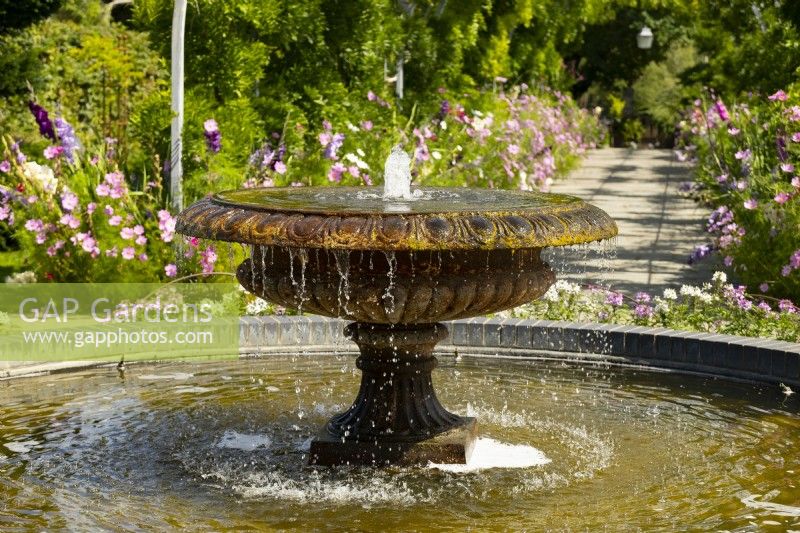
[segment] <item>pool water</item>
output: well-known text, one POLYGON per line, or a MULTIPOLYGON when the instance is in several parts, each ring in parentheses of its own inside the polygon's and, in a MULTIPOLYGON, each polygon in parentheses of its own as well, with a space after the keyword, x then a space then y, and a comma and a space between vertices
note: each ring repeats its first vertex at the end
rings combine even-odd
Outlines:
POLYGON ((330 416, 346 408, 358 389, 358 373, 351 356, 296 355, 214 363, 133 365, 121 377, 114 367, 43 377, 0 382, 0 529, 145 529, 186 528, 196 530, 286 529, 424 530, 429 528, 513 530, 634 529, 658 530, 695 529, 800 529, 800 402, 777 387, 733 383, 709 378, 596 366, 574 366, 543 361, 463 357, 444 358, 434 377, 440 398, 452 411, 477 417, 484 442, 516 461, 516 468, 491 467, 470 469, 424 467, 377 469, 307 467, 308 442, 330 416))

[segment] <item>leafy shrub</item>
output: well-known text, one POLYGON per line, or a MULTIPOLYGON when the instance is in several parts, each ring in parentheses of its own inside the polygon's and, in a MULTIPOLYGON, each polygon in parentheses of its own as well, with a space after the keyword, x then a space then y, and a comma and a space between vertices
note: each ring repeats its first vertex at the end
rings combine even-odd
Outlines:
POLYGON ((722 100, 712 95, 696 101, 687 120, 682 124, 685 137, 681 158, 690 158, 695 164, 695 184, 693 190, 698 199, 715 209, 709 217, 707 227, 714 240, 712 244, 698 249, 691 258, 696 261, 714 250, 724 257, 724 262, 750 287, 775 296, 800 300, 800 175, 800 100, 793 89, 790 94, 779 91, 768 97, 756 95, 728 108, 722 100))

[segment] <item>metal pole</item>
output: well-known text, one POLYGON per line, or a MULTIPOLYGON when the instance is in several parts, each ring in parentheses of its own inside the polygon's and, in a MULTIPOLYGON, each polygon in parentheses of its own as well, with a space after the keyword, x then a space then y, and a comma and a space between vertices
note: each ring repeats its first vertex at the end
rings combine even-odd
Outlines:
POLYGON ((170 161, 171 165, 170 178, 170 192, 173 209, 177 212, 183 209, 182 182, 182 130, 184 114, 184 43, 187 0, 175 0, 173 16, 172 32, 171 81, 171 94, 172 102, 171 107, 173 116, 171 124, 171 148, 170 161))

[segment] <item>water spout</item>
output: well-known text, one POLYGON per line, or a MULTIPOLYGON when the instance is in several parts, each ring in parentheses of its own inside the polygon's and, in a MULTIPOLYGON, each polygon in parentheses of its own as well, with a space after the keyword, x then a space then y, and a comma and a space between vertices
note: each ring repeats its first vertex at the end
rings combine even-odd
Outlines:
POLYGON ((384 199, 405 199, 409 200, 414 198, 410 188, 411 180, 411 175, 410 168, 411 160, 409 156, 403 149, 401 145, 395 145, 385 162, 384 173, 384 199))

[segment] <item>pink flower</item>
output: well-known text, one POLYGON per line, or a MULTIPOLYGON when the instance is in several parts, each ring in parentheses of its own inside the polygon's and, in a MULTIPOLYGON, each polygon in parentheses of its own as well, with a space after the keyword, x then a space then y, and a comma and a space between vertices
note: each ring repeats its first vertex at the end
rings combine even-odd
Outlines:
POLYGON ((791 181, 791 185, 796 188, 800 188, 800 176, 794 176, 791 181))
POLYGON ((80 225, 80 220, 71 214, 66 214, 61 217, 59 221, 60 223, 69 227, 73 229, 77 229, 80 225))
POLYGON ((354 165, 350 165, 347 170, 352 176, 357 178, 360 177, 360 169, 356 166, 354 165))
POLYGON ((333 138, 331 133, 327 132, 323 132, 319 134, 318 139, 320 143, 321 146, 326 147, 331 143, 332 139, 333 138))
POLYGON ((146 262, 148 260, 148 256, 144 253, 142 253, 138 256, 138 260, 142 262, 146 262))
POLYGON ((61 146, 49 146, 44 149, 44 157, 49 160, 56 158, 64 152, 64 148, 61 146))
POLYGON ((345 166, 341 163, 337 161, 331 168, 328 174, 329 181, 334 182, 341 182, 342 177, 343 173, 347 170, 345 166))
POLYGON ((743 203, 744 207, 749 210, 755 209, 758 205, 757 201, 754 199, 750 198, 743 203))
POLYGON ((787 202, 791 197, 788 193, 784 192, 779 192, 774 198, 775 202, 779 204, 783 204, 787 202))
POLYGON ((86 207, 86 211, 88 214, 92 214, 96 209, 97 208, 97 204, 93 202, 90 202, 86 207))
POLYGON ((367 99, 370 101, 376 101, 377 97, 374 92, 370 90, 367 94, 367 99))
POLYGON ((781 170, 785 172, 789 173, 793 172, 795 168, 793 164, 788 163, 784 163, 780 165, 781 170))
POLYGON ((109 216, 113 215, 114 211, 112 206, 108 205, 105 205, 103 210, 106 215, 109 216))
POLYGON ((518 145, 514 144, 509 144, 507 148, 508 152, 513 155, 517 155, 520 151, 520 147, 518 145))
POLYGON ((74 210, 78 206, 79 202, 78 196, 71 192, 67 191, 61 195, 61 200, 62 206, 65 210, 70 211, 74 210))
POLYGON ((372 121, 368 120, 364 121, 363 120, 360 124, 361 128, 366 131, 370 131, 373 129, 373 125, 372 121))
POLYGON ((287 168, 285 163, 281 161, 277 161, 274 165, 274 169, 277 173, 282 175, 286 173, 287 168))
POLYGON ((101 183, 99 184, 98 184, 95 190, 97 195, 101 197, 106 197, 110 195, 110 188, 107 183, 101 183))
POLYGON ((781 275, 784 277, 786 277, 790 275, 792 271, 792 269, 789 265, 785 265, 782 269, 781 271, 781 275))
POLYGON ((144 233, 144 227, 141 225, 137 225, 133 228, 133 232, 137 235, 143 235, 144 233))
POLYGON ((750 159, 752 157, 752 153, 750 149, 745 149, 747 150, 741 150, 736 152, 734 157, 738 160, 742 160, 746 161, 750 159))
POLYGON ((200 256, 200 261, 202 268, 202 272, 205 274, 211 274, 214 270, 214 265, 217 259, 217 256, 215 252, 215 248, 213 246, 209 246, 205 250, 201 251, 200 256))
POLYGON ((146 244, 147 242, 147 238, 143 235, 141 235, 137 237, 135 241, 136 244, 142 246, 146 244))
POLYGON ((171 264, 167 264, 164 268, 166 276, 172 278, 176 276, 177 274, 177 268, 175 264, 169 263, 171 264))
POLYGON ((83 239, 81 243, 82 249, 86 252, 96 256, 100 252, 97 246, 96 241, 92 236, 88 236, 83 239))
POLYGON ((4 173, 9 173, 11 169, 11 165, 9 161, 7 160, 3 160, 0 164, 0 170, 4 173))
POLYGON ((729 256, 726 256, 723 261, 724 265, 727 267, 729 267, 733 265, 734 261, 733 257, 729 256))
POLYGON ((113 226, 117 226, 121 224, 122 220, 121 216, 117 215, 110 217, 108 221, 109 225, 113 226))
POLYGON ((728 128, 728 133, 732 136, 737 136, 740 132, 741 130, 735 127, 732 126, 728 128))
POLYGON ((762 283, 761 285, 760 283, 759 290, 763 293, 767 293, 769 289, 769 284, 767 283, 762 283))
POLYGON ((36 243, 40 245, 43 244, 46 240, 46 234, 44 233, 37 233, 35 237, 35 239, 36 243))
POLYGON ((135 256, 135 249, 132 247, 126 247, 122 249, 122 254, 123 259, 128 260, 132 260, 135 256))
POLYGON ((363 174, 362 177, 362 179, 367 186, 372 186, 373 184, 371 177, 367 174, 363 174))
POLYGON ((779 101, 783 102, 787 100, 787 95, 783 90, 779 90, 767 98, 771 101, 779 101))
POLYGON ((126 240, 130 240, 135 239, 136 235, 133 229, 129 227, 123 227, 120 232, 120 237, 126 240))
POLYGON ((800 132, 797 132, 792 134, 791 139, 794 142, 800 142, 800 132))
POLYGON ((38 232, 44 230, 44 225, 41 219, 31 219, 26 222, 24 227, 29 231, 34 232, 38 232))

